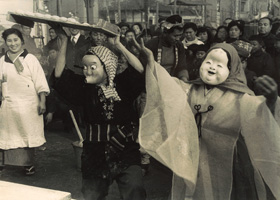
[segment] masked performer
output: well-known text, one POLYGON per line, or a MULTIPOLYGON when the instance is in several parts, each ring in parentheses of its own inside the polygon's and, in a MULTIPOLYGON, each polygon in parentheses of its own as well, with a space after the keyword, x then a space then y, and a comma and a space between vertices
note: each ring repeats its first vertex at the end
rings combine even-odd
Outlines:
POLYGON ((127 200, 135 199, 144 200, 146 196, 143 186, 139 145, 136 141, 138 132, 135 129, 139 120, 136 111, 133 106, 133 102, 143 89, 144 85, 143 76, 143 67, 138 59, 129 52, 120 42, 118 37, 109 39, 111 44, 124 54, 130 64, 122 73, 117 74, 118 62, 118 57, 110 50, 103 46, 91 47, 82 60, 84 67, 84 79, 75 79, 75 75, 66 71, 65 66, 65 55, 67 47, 67 39, 65 35, 59 33, 59 36, 62 40, 62 45, 58 57, 57 64, 55 70, 56 81, 54 87, 67 101, 74 105, 79 105, 83 106, 84 112, 84 120, 86 124, 86 135, 83 143, 82 164, 82 172, 83 182, 82 191, 86 200, 104 199, 108 194, 109 187, 114 180, 117 181, 122 199, 127 200))
POLYGON ((257 83, 267 98, 263 96, 254 96, 253 92, 246 87, 246 79, 241 66, 241 62, 235 49, 229 44, 222 43, 213 46, 208 52, 200 68, 200 78, 189 83, 184 83, 175 78, 171 78, 154 60, 151 52, 142 46, 149 60, 146 73, 147 100, 145 109, 140 122, 140 143, 148 153, 174 171, 172 194, 172 198, 177 200, 184 199, 219 199, 223 200, 230 199, 279 199, 280 169, 280 142, 279 115, 279 100, 276 93, 277 89, 275 82, 269 77, 262 77, 257 83), (239 176, 244 175, 243 180, 239 176))

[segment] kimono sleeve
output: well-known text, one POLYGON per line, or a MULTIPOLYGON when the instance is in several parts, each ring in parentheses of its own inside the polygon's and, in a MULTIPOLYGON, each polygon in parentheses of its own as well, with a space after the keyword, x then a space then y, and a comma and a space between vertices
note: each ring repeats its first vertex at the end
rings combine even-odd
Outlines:
MULTIPOLYGON (((259 180, 263 179, 269 188, 276 199, 280 199, 280 192, 279 188, 280 184, 280 129, 274 117, 267 106, 264 97, 258 96, 258 97, 245 94, 241 99, 241 132, 244 137, 246 145, 248 149, 249 155, 253 165, 257 172, 258 176, 255 175, 255 181, 256 177, 261 177, 259 180)), ((259 193, 261 191, 266 191, 261 188, 260 190, 258 189, 262 186, 256 182, 256 187, 260 196, 264 199, 265 192, 259 193)))
POLYGON ((83 104, 85 96, 85 89, 84 76, 79 75, 68 69, 64 69, 63 73, 62 73, 61 77, 55 79, 54 72, 52 73, 51 78, 50 77, 52 86, 57 93, 57 96, 66 103, 71 106, 80 106, 83 104))
POLYGON ((147 100, 143 115, 140 120, 139 135, 139 141, 141 146, 152 156, 160 162, 172 170, 181 181, 180 182, 186 190, 184 195, 188 196, 192 196, 194 192, 197 177, 199 152, 198 137, 197 129, 193 114, 187 100, 187 96, 184 90, 178 82, 180 81, 171 77, 165 69, 155 62, 155 69, 146 68, 146 82, 147 100))
POLYGON ((40 63, 34 55, 30 54, 29 53, 25 60, 30 70, 32 78, 37 94, 42 93, 40 92, 44 92, 47 94, 51 93, 50 92, 50 90, 42 67, 40 63))

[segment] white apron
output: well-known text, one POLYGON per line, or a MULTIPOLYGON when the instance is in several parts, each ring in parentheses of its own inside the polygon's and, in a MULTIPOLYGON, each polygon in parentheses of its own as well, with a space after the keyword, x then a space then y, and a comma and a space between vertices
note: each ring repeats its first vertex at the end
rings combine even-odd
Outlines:
POLYGON ((5 149, 3 150, 25 147, 37 147, 45 143, 43 124, 43 115, 38 115, 39 92, 44 92, 49 93, 49 89, 42 67, 36 57, 31 54, 27 54, 25 58, 23 57, 19 58, 24 68, 23 72, 18 73, 14 65, 6 60, 4 55, 0 60, 0 75, 7 77, 7 82, 2 83, 2 91, 4 98, 0 110, 0 149, 5 149))

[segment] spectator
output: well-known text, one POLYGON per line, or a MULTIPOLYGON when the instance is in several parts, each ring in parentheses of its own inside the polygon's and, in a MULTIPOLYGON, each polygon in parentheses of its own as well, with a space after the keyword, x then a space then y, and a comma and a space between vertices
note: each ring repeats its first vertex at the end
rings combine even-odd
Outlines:
POLYGON ((0 86, 3 98, 1 98, 2 103, 0 111, 0 163, 1 167, 0 170, 3 170, 4 165, 24 166, 24 171, 25 175, 33 175, 35 172, 34 162, 35 148, 40 146, 46 142, 44 135, 43 122, 43 114, 46 110, 45 99, 49 92, 49 88, 42 68, 39 62, 34 55, 30 54, 26 49, 23 49, 24 40, 22 34, 19 30, 11 28, 4 31, 2 35, 8 48, 8 50, 4 56, 0 59, 0 86))
POLYGON ((141 24, 139 23, 134 23, 132 26, 132 28, 135 34, 136 41, 139 43, 140 43, 140 40, 143 28, 141 24))
POLYGON ((264 43, 265 51, 271 55, 272 57, 274 54, 275 49, 274 47, 275 39, 276 36, 271 33, 272 25, 272 20, 268 17, 264 17, 260 19, 258 23, 258 30, 259 34, 262 38, 264 43))
POLYGON ((212 41, 212 33, 210 29, 206 27, 199 27, 197 31, 197 35, 200 40, 206 45, 210 48, 212 41))
POLYGON ((120 31, 121 36, 121 40, 124 40, 126 31, 130 29, 130 28, 129 24, 124 22, 121 22, 117 25, 120 27, 121 33, 120 31))
POLYGON ((232 43, 230 43, 237 51, 238 54, 240 58, 243 70, 244 70, 247 81, 247 85, 250 89, 254 91, 255 89, 255 85, 254 81, 256 80, 257 76, 255 72, 248 70, 247 65, 247 60, 251 54, 252 46, 250 43, 240 40, 237 40, 232 43))
POLYGON ((217 28, 217 32, 215 36, 214 37, 214 41, 215 39, 216 43, 222 43, 226 41, 227 41, 228 37, 228 28, 225 26, 220 26, 217 28))
POLYGON ((197 32, 197 25, 195 23, 191 22, 187 22, 184 26, 183 29, 184 31, 183 32, 184 36, 182 42, 184 46, 185 50, 186 49, 192 44, 204 44, 203 42, 199 40, 196 36, 197 32))
POLYGON ((165 20, 167 21, 163 24, 164 30, 163 34, 161 36, 152 39, 146 43, 147 48, 148 48, 152 51, 157 62, 161 64, 168 72, 172 76, 174 76, 186 81, 188 80, 188 74, 186 68, 186 59, 183 44, 179 41, 183 33, 183 24, 182 17, 178 15, 172 15, 165 20))
POLYGON ((241 40, 245 40, 244 36, 243 38, 244 30, 245 22, 241 20, 234 20, 230 22, 228 26, 228 33, 229 39, 228 37, 228 42, 231 43, 236 40, 243 39, 241 40))
POLYGON ((106 45, 107 37, 105 34, 99 31, 92 31, 91 34, 92 42, 92 46, 104 46, 106 45))
POLYGON ((49 28, 49 32, 50 40, 48 42, 45 46, 43 51, 44 53, 44 55, 48 55, 49 49, 58 49, 58 43, 57 36, 54 29, 53 28, 49 28))
POLYGON ((264 45, 264 43, 262 37, 259 35, 252 35, 249 39, 250 42, 252 46, 251 56, 248 58, 247 62, 247 66, 248 70, 255 72, 258 78, 259 77, 265 75, 267 75, 273 78, 274 78, 275 72, 274 63, 272 57, 267 53, 263 51, 264 45))
POLYGON ((188 65, 189 79, 190 81, 199 78, 199 70, 202 63, 209 48, 209 46, 205 45, 201 45, 193 44, 189 46, 189 49, 191 49, 193 53, 194 57, 194 58, 188 65))
POLYGON ((37 48, 34 38, 31 35, 31 28, 27 26, 21 25, 21 29, 24 41, 24 47, 28 52, 32 54, 36 54, 38 51, 42 51, 41 50, 37 48))
POLYGON ((83 35, 80 34, 80 30, 72 28, 69 29, 69 30, 71 34, 69 38, 68 37, 68 41, 66 57, 67 68, 74 72, 75 74, 82 75, 83 73, 83 67, 81 63, 82 56, 87 50, 90 45, 83 35))
POLYGON ((226 18, 223 22, 223 26, 228 27, 229 23, 234 20, 231 18, 226 18))

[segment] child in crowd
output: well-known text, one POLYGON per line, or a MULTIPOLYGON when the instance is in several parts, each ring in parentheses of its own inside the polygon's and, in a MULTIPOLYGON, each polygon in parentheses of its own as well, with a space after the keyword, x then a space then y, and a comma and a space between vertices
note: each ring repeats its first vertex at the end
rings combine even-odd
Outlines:
POLYGON ((252 35, 249 39, 250 43, 252 44, 252 48, 251 55, 248 59, 247 62, 247 66, 248 70, 255 72, 258 77, 263 75, 267 75, 274 78, 275 71, 274 64, 272 57, 267 53, 263 51, 264 45, 264 43, 260 35, 252 35))
POLYGON ((252 71, 248 70, 247 65, 247 60, 249 57, 252 49, 252 45, 249 43, 241 40, 237 40, 230 44, 236 49, 240 58, 243 70, 244 70, 247 81, 247 85, 250 89, 254 91, 255 90, 254 86, 254 82, 257 77, 256 73, 252 71))
POLYGON ((192 51, 194 57, 190 63, 188 64, 189 80, 194 80, 198 78, 199 78, 199 69, 205 57, 207 50, 208 52, 209 47, 206 45, 200 45, 194 44, 189 46, 189 50, 193 50, 192 51))

